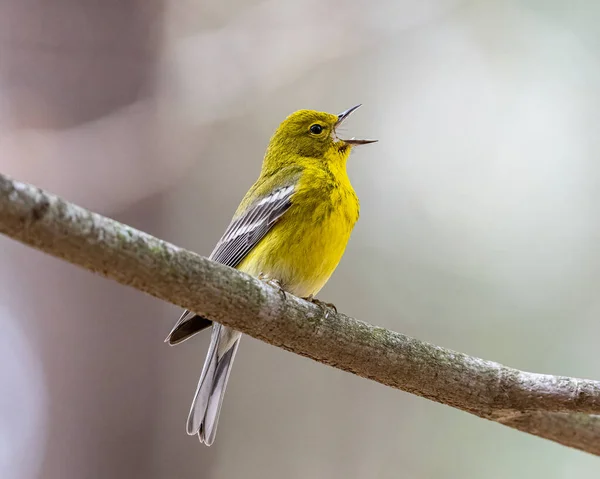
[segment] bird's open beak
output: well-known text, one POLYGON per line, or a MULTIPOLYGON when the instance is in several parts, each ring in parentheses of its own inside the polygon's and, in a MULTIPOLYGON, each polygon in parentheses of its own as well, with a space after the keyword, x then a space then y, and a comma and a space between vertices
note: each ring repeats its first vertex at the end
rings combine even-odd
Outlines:
MULTIPOLYGON (((338 119, 335 125, 334 129, 336 128, 347 118, 356 110, 362 105, 360 104, 355 106, 348 109, 344 111, 338 115, 338 119)), ((347 140, 340 140, 347 144, 354 145, 360 145, 372 143, 379 140, 370 140, 364 139, 364 140, 354 138, 347 140)))

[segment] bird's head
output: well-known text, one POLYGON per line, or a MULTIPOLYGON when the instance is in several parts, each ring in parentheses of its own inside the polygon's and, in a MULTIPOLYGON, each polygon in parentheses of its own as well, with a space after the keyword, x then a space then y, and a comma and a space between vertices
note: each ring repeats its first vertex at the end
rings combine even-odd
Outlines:
POLYGON ((267 153, 266 160, 274 163, 285 164, 288 156, 291 160, 298 157, 345 163, 353 146, 371 143, 378 140, 341 139, 338 135, 338 128, 350 114, 361 106, 357 105, 337 115, 311 110, 299 110, 288 116, 280 125, 272 137, 267 153))

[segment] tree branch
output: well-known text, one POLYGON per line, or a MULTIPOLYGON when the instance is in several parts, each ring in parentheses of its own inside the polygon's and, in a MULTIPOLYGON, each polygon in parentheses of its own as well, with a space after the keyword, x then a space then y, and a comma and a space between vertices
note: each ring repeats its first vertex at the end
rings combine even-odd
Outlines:
POLYGON ((381 383, 565 445, 600 455, 600 416, 600 381, 529 373, 436 346, 339 314, 325 316, 319 307, 289 295, 284 299, 278 291, 249 276, 82 208, 37 188, 0 175, 0 232, 40 250, 184 308, 189 309, 263 341, 323 363, 381 383))

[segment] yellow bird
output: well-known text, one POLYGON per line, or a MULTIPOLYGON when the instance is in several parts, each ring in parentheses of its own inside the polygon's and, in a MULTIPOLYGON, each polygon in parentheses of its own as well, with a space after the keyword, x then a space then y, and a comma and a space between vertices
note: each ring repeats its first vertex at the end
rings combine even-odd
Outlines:
MULTIPOLYGON (((371 143, 377 140, 339 139, 336 129, 360 104, 337 115, 309 110, 301 110, 292 114, 283 121, 272 137, 265 155, 260 176, 244 197, 227 229, 211 254, 210 259, 238 269, 302 298, 324 305, 314 297, 329 279, 342 257, 354 226, 359 216, 359 202, 347 175, 346 164, 353 146, 371 143)), ((214 440, 225 389, 242 333, 214 322, 209 349, 187 421, 187 434, 198 434, 200 441, 210 446, 214 440)), ((185 310, 165 341, 172 345, 180 343, 211 325, 211 321, 185 310)))

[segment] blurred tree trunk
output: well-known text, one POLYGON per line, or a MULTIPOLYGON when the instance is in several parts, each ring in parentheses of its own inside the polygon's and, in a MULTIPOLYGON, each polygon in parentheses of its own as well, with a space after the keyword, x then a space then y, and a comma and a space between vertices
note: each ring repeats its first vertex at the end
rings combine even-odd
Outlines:
MULTIPOLYGON (((157 302, 65 264, 2 238, 3 264, 0 274, 5 287, 0 301, 11 313, 7 317, 17 328, 21 327, 42 370, 45 399, 36 403, 40 411, 17 410, 17 415, 36 417, 34 421, 20 420, 21 425, 31 428, 30 441, 8 461, 9 477, 37 477, 35 469, 41 467, 40 477, 47 479, 127 477, 152 477, 153 425, 155 420, 160 376, 156 371, 156 340, 162 338, 164 322, 147 320, 147 316, 160 316, 157 302), (40 450, 38 465, 26 465, 26 452, 40 450)), ((0 5, 0 91, 2 95, 0 125, 4 130, 35 129, 57 130, 74 127, 103 117, 153 94, 152 83, 158 60, 164 8, 162 0, 83 1, 79 0, 5 0, 0 5)), ((122 220, 162 235, 163 198, 154 196, 118 215, 122 220)), ((86 184, 96 180, 67 171, 57 172, 68 177, 66 189, 85 191, 86 184)), ((24 386, 23 396, 35 394, 35 387, 24 386)), ((116 162, 112 167, 116 176, 123 164, 116 162)), ((141 137, 152 138, 152 131, 144 131, 141 137)), ((13 365, 21 360, 14 355, 9 358, 13 365)), ((41 165, 49 170, 60 165, 41 165)), ((36 462, 34 453, 28 462, 36 462)))

